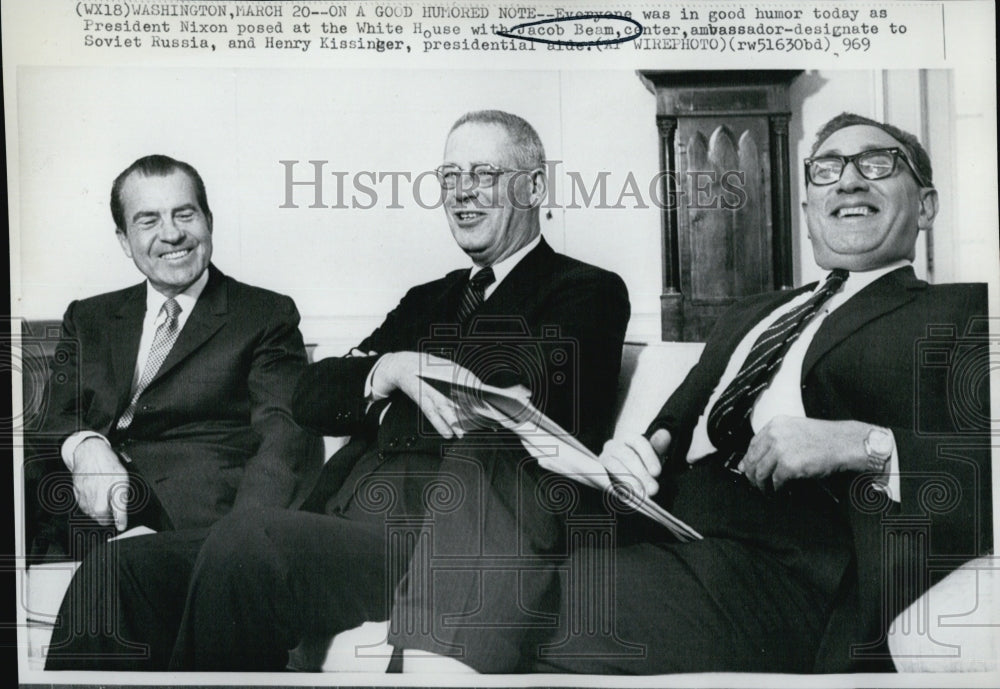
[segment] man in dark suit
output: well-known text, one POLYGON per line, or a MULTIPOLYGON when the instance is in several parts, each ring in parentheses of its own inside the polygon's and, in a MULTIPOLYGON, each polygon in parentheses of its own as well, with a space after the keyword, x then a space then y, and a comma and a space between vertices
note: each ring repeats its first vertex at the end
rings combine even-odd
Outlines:
MULTIPOLYGON (((71 477, 76 504, 72 514, 51 516, 69 533, 63 546, 71 557, 80 557, 91 542, 140 525, 169 535, 199 533, 229 513, 300 505, 322 463, 317 439, 294 423, 289 409, 295 382, 307 363, 296 307, 290 298, 228 278, 212 265, 212 217, 202 179, 193 167, 159 154, 138 159, 115 179, 110 204, 121 247, 148 280, 138 286, 74 302, 67 309, 49 388, 49 412, 36 456, 49 459, 48 475, 39 486, 41 502, 51 505, 56 483, 71 477)), ((63 605, 49 657, 49 667, 72 667, 75 655, 101 652, 100 642, 81 630, 97 623, 100 604, 115 597, 112 589, 93 591, 95 571, 114 571, 117 547, 99 547, 85 560, 63 605)), ((124 540, 155 552, 165 534, 124 540)))
POLYGON ((559 612, 558 623, 504 628, 464 626, 457 616, 446 636, 398 635, 391 642, 448 656, 452 668, 484 672, 547 671, 598 673, 654 673, 704 671, 820 672, 892 669, 884 637, 890 621, 941 575, 991 548, 990 456, 986 289, 980 284, 930 285, 916 278, 911 266, 918 232, 930 229, 938 208, 930 161, 916 138, 898 128, 844 113, 822 128, 806 166, 806 212, 815 261, 832 274, 819 285, 752 297, 721 317, 698 362, 643 435, 609 440, 599 459, 612 475, 651 495, 705 537, 684 545, 639 525, 642 539, 629 538, 638 517, 620 520, 618 546, 588 543, 572 552, 564 566, 570 580, 549 612, 559 612))
POLYGON ((511 434, 469 427, 467 409, 418 377, 437 366, 470 383, 477 377, 493 385, 524 384, 537 407, 592 446, 609 430, 629 305, 626 289, 619 276, 554 252, 540 236, 539 207, 546 194, 543 145, 532 127, 521 118, 497 110, 465 114, 450 130, 439 174, 450 232, 474 265, 410 290, 382 324, 347 357, 327 359, 310 366, 297 388, 294 409, 297 421, 323 435, 351 435, 350 442, 329 460, 304 513, 273 512, 213 534, 196 563, 189 599, 171 667, 178 669, 274 670, 286 667, 287 651, 309 636, 332 635, 367 621, 385 620, 392 591, 403 573, 427 503, 460 502, 486 482, 512 501, 522 472, 539 471, 511 434), (438 474, 444 455, 465 458, 466 475, 438 474))

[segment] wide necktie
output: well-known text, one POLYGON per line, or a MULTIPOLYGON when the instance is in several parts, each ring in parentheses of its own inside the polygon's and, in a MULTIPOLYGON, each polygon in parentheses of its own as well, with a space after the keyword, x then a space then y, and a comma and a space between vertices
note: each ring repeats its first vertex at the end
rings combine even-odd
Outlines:
POLYGON ((459 323, 464 323, 469 317, 484 301, 486 288, 496 280, 492 267, 485 267, 470 278, 464 289, 457 313, 457 319, 459 323))
POLYGON ((117 430, 122 430, 128 427, 134 418, 138 398, 153 379, 175 342, 179 333, 179 324, 178 317, 182 310, 176 299, 170 298, 162 306, 161 313, 166 313, 166 319, 158 326, 142 373, 137 383, 128 407, 119 419, 116 426, 117 430))
POLYGON ((823 285, 806 301, 781 316, 758 337, 738 373, 719 398, 709 413, 707 428, 709 438, 726 459, 726 466, 731 468, 741 459, 754 433, 750 423, 751 412, 758 396, 770 383, 788 350, 826 301, 838 291, 848 276, 847 270, 836 269, 827 278, 823 285))

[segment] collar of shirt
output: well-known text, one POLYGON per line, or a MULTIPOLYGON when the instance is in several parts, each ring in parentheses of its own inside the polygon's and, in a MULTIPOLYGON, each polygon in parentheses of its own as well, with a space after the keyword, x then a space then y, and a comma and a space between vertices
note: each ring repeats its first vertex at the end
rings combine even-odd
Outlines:
MULTIPOLYGON (((862 290, 885 275, 902 267, 911 265, 911 262, 905 259, 901 259, 888 265, 868 271, 859 272, 851 271, 848 278, 838 292, 833 295, 823 307, 823 312, 829 312, 837 308, 862 290)), ((821 280, 814 291, 820 290, 824 280, 821 280)))
MULTIPOLYGON (((182 329, 207 283, 210 272, 206 269, 196 281, 181 293, 174 297, 180 306, 181 311, 178 317, 178 328, 182 329)), ((168 297, 160 293, 147 281, 146 310, 144 321, 144 328, 149 325, 158 325, 166 316, 162 311, 163 304, 167 301, 168 297)))
MULTIPOLYGON (((495 280, 484 292, 484 299, 488 299, 500 284, 520 261, 531 251, 538 246, 541 240, 540 234, 529 243, 501 261, 492 266, 494 274, 495 280)), ((479 272, 484 267, 477 266, 473 266, 469 274, 470 278, 479 272)))

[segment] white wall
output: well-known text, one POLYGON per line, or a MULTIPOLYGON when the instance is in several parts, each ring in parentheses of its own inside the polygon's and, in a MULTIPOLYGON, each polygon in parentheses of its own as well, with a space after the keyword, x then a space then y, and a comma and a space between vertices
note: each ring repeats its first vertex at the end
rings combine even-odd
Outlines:
MULTIPOLYGON (((608 203, 614 203, 629 171, 645 185, 658 168, 654 99, 632 71, 518 72, 378 71, 287 70, 30 68, 18 70, 20 157, 22 286, 14 286, 15 313, 32 318, 59 318, 69 300, 136 283, 140 276, 119 250, 106 202, 112 180, 132 159, 158 151, 195 164, 205 179, 215 220, 215 263, 237 278, 292 295, 303 313, 306 339, 351 343, 366 334, 410 286, 466 264, 464 256, 455 248, 440 209, 421 209, 403 192, 404 209, 386 209, 387 200, 371 210, 310 208, 311 190, 295 190, 296 209, 284 208, 284 171, 278 160, 301 160, 295 175, 311 175, 307 160, 327 160, 326 171, 426 171, 437 166, 450 122, 466 110, 495 107, 519 113, 537 127, 550 158, 589 181, 608 171, 608 203)), ((990 198, 957 198, 956 189, 968 193, 970 179, 994 168, 990 159, 978 164, 983 138, 993 136, 989 108, 966 73, 960 80, 950 72, 817 72, 804 73, 794 84, 791 134, 796 283, 817 278, 800 213, 801 164, 819 124, 842 110, 889 119, 926 136, 943 196, 949 197, 935 233, 934 279, 985 279, 996 273, 996 238, 975 225, 975 211, 990 198)), ((659 334, 660 222, 657 208, 571 209, 566 175, 555 180, 557 208, 542 223, 544 235, 556 249, 619 272, 629 286, 633 310, 629 338, 654 340, 659 334)), ((327 177, 327 196, 332 195, 333 177, 327 177)))

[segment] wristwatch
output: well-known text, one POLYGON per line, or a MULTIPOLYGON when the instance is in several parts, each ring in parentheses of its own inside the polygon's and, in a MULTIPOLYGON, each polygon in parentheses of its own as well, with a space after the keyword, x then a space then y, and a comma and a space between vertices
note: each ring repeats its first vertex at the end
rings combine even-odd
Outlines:
POLYGON ((890 431, 884 428, 873 426, 869 431, 864 441, 864 446, 867 456, 867 470, 880 474, 884 473, 886 465, 892 454, 894 447, 894 440, 890 431))

